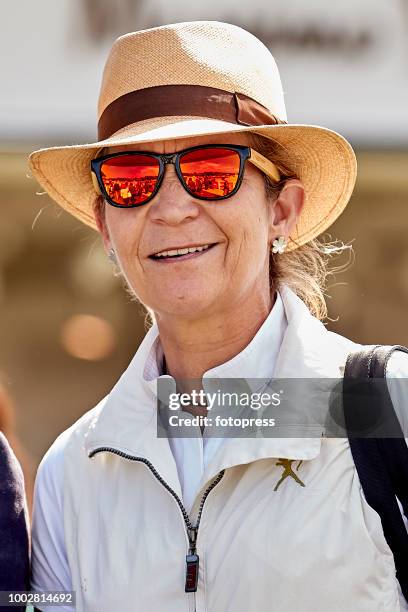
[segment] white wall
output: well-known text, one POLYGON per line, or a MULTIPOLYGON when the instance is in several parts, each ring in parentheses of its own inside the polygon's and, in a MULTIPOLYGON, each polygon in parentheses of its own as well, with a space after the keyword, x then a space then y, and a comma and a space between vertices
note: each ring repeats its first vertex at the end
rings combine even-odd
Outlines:
POLYGON ((101 11, 106 1, 116 8, 118 24, 98 42, 92 42, 87 35, 83 9, 85 0, 16 0, 3 4, 0 48, 1 76, 2 82, 0 100, 0 144, 29 141, 44 144, 61 141, 69 143, 93 141, 96 131, 96 102, 103 65, 112 41, 118 34, 164 23, 194 19, 211 19, 229 21, 243 26, 269 43, 279 65, 285 90, 289 121, 325 125, 344 133, 355 145, 407 147, 408 140, 408 0, 342 0, 341 4, 322 0, 253 0, 243 3, 232 0, 205 0, 203 9, 183 0, 134 0, 135 15, 130 12, 131 0, 99 0, 101 11), (319 46, 300 44, 312 29, 319 46))

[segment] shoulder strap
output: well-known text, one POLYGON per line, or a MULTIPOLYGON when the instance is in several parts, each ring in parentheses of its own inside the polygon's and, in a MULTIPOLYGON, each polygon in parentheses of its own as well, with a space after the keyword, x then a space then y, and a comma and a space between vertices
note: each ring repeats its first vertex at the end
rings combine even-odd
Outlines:
POLYGON ((408 448, 398 421, 385 383, 382 387, 370 386, 370 400, 374 411, 378 413, 385 409, 390 417, 393 437, 371 438, 356 437, 350 434, 350 423, 353 423, 353 411, 356 406, 348 385, 351 379, 385 378, 388 360, 395 350, 401 350, 408 353, 408 348, 398 345, 392 346, 370 345, 351 353, 347 358, 344 374, 343 387, 346 391, 343 396, 344 417, 351 450, 356 467, 367 502, 375 509, 380 516, 385 537, 393 553, 396 567, 396 572, 404 597, 408 601, 408 535, 399 508, 396 495, 400 501, 408 518, 408 448))

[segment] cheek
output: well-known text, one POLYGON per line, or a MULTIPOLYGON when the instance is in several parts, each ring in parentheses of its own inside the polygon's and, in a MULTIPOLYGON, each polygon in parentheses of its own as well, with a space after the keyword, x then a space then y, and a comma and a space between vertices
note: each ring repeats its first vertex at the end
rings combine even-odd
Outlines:
POLYGON ((252 270, 255 275, 263 270, 269 256, 268 232, 263 219, 259 219, 256 223, 260 223, 255 228, 253 224, 244 237, 241 258, 246 269, 252 270))
POLYGON ((134 214, 135 210, 121 210, 110 207, 111 210, 107 211, 106 223, 112 245, 122 265, 126 265, 130 262, 137 260, 137 256, 141 233, 141 224, 138 216, 134 214))
POLYGON ((269 222, 267 204, 254 200, 248 202, 249 205, 242 208, 240 215, 230 220, 230 230, 231 242, 235 245, 235 249, 241 259, 249 265, 256 265, 256 262, 262 263, 267 255, 269 250, 269 222))

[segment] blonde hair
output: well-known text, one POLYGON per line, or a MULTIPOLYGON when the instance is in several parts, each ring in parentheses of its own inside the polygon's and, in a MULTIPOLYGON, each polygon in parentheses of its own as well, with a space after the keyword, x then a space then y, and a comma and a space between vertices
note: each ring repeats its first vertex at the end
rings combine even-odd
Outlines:
MULTIPOLYGON (((282 285, 286 285, 291 288, 300 299, 306 304, 312 315, 321 320, 328 319, 328 314, 325 296, 328 286, 329 278, 349 267, 350 259, 353 255, 352 246, 337 240, 332 240, 328 234, 328 239, 314 239, 288 252, 274 254, 271 248, 269 260, 269 279, 271 289, 279 290, 282 285), (332 258, 341 255, 347 251, 350 256, 347 262, 339 266, 330 266, 332 258)), ((250 133, 250 146, 269 159, 273 161, 280 171, 282 177, 278 184, 273 182, 264 174, 265 191, 269 200, 274 201, 278 196, 286 181, 299 177, 291 169, 291 154, 284 147, 275 141, 255 133, 250 133)), ((147 313, 144 326, 148 327, 156 322, 154 311, 146 305, 142 303, 147 313)), ((100 195, 95 201, 94 210, 104 219, 104 200, 100 195)), ((137 296, 130 290, 131 297, 141 303, 137 296)))

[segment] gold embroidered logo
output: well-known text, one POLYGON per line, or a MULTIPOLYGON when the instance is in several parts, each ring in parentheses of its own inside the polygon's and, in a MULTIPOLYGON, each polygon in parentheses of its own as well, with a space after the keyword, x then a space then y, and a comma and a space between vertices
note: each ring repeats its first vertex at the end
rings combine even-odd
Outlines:
MULTIPOLYGON (((285 459, 279 458, 276 465, 284 468, 283 474, 273 490, 276 491, 282 482, 288 477, 292 478, 300 485, 304 487, 305 485, 300 479, 293 471, 292 464, 295 460, 285 459)), ((298 470, 303 461, 304 460, 300 460, 296 468, 296 472, 298 470)))

